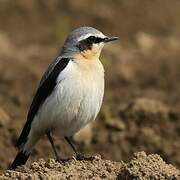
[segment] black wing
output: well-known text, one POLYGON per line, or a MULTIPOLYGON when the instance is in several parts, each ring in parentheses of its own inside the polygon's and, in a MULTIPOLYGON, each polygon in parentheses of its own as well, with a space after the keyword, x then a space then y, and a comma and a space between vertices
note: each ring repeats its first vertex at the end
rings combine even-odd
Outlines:
POLYGON ((44 75, 41 81, 36 93, 34 97, 31 105, 27 116, 27 120, 25 125, 18 140, 16 145, 17 147, 21 147, 21 145, 25 144, 27 140, 28 135, 30 131, 32 120, 33 122, 34 117, 38 111, 39 109, 39 108, 45 100, 51 93, 56 85, 56 80, 59 74, 67 65, 70 60, 69 58, 61 58, 60 60, 58 59, 55 60, 54 63, 49 66, 48 70, 44 75))

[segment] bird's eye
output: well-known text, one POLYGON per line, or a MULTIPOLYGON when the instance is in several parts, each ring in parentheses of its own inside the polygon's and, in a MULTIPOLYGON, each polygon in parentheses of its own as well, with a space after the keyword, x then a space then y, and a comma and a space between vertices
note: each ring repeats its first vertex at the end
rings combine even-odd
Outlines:
POLYGON ((92 36, 90 36, 90 38, 89 36, 87 40, 93 43, 96 41, 96 37, 92 36))
POLYGON ((87 41, 91 43, 99 43, 103 41, 103 39, 99 37, 91 36, 87 38, 87 41))

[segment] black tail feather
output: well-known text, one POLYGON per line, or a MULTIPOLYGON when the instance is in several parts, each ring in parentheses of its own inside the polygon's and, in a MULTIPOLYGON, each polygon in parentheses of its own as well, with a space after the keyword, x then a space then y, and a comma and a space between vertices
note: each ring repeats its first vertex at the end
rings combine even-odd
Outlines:
POLYGON ((10 167, 10 169, 16 169, 17 166, 24 165, 28 159, 29 157, 30 156, 22 152, 18 152, 18 153, 15 158, 13 162, 10 167))

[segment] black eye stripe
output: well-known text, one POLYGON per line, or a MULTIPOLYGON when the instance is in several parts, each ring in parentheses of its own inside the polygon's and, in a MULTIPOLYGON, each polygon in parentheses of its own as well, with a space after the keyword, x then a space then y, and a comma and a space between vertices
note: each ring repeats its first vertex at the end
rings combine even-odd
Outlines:
POLYGON ((88 42, 95 43, 99 43, 103 41, 105 39, 103 38, 93 36, 89 36, 87 39, 88 42))
POLYGON ((82 51, 86 50, 91 49, 93 44, 96 44, 104 41, 105 39, 106 38, 102 38, 93 36, 89 36, 89 37, 85 39, 80 41, 80 43, 79 41, 77 45, 76 45, 80 51, 82 51))

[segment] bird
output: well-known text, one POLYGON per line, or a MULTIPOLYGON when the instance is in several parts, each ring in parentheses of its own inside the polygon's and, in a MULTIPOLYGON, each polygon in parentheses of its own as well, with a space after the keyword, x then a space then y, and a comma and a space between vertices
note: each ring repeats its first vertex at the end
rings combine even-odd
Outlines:
POLYGON ((87 157, 78 151, 73 140, 73 135, 86 125, 95 120, 100 110, 102 104, 104 93, 104 68, 99 58, 104 45, 109 42, 117 40, 119 37, 112 37, 104 35, 102 32, 92 27, 84 26, 75 29, 68 35, 60 52, 56 58, 52 61, 43 75, 40 81, 36 92, 34 96, 27 115, 27 120, 16 144, 18 151, 16 156, 9 169, 16 169, 17 166, 24 165, 27 161, 36 144, 42 136, 46 135, 51 145, 56 158, 59 162, 63 162, 63 158, 59 156, 55 146, 52 134, 58 136, 63 137, 68 143, 74 152, 77 160, 87 160, 92 157, 87 157))

